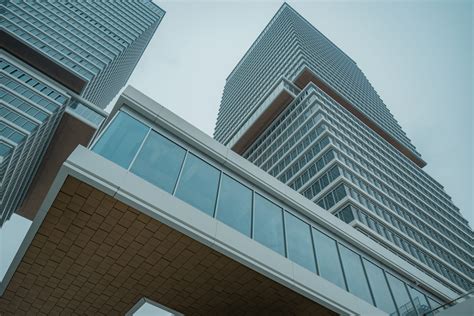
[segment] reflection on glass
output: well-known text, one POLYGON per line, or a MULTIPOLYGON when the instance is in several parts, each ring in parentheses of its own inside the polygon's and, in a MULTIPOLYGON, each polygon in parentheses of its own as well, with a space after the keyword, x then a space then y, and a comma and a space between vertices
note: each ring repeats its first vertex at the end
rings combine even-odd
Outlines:
POLYGON ((176 184, 178 176, 185 154, 185 150, 181 147, 154 131, 152 131, 148 136, 144 143, 131 168, 132 172, 148 181, 171 194, 176 184))
POLYGON ((347 284, 349 291, 357 296, 370 303, 373 304, 370 291, 365 275, 360 256, 351 250, 345 247, 340 245, 339 248, 347 284))
POLYGON ((405 285, 402 281, 388 273, 386 273, 387 279, 389 283, 391 289, 399 312, 401 316, 408 315, 416 314, 413 307, 405 285))
POLYGON ((282 210, 281 208, 260 195, 256 194, 255 196, 254 225, 254 239, 273 250, 285 256, 282 210))
POLYGON ((248 188, 225 174, 223 173, 221 181, 216 217, 221 221, 248 236, 250 236, 251 228, 252 202, 252 191, 248 188))
POLYGON ((316 272, 315 259, 312 246, 310 226, 296 217, 286 212, 285 213, 285 217, 286 237, 288 248, 288 257, 293 261, 314 272, 316 272))
POLYGON ((430 305, 431 310, 432 310, 440 306, 441 306, 441 304, 434 300, 429 297, 428 296, 428 301, 430 305))
POLYGON ((186 202, 211 216, 213 216, 218 184, 219 176, 220 171, 210 165, 199 158, 192 154, 188 154, 183 169, 176 191, 176 196, 186 202))
POLYGON ((426 313, 431 310, 431 309, 427 300, 424 294, 415 289, 410 286, 407 286, 409 290, 414 306, 415 304, 415 309, 417 310, 420 315, 422 315, 426 313))
POLYGON ((312 231, 314 240, 314 244, 319 272, 320 276, 326 279, 342 288, 346 288, 337 249, 336 241, 331 238, 323 233, 313 228, 312 231))
POLYGON ((396 307, 392 298, 383 270, 377 266, 370 262, 364 259, 364 265, 367 273, 367 277, 373 294, 376 306, 389 314, 396 313, 396 307))
POLYGON ((136 153, 147 133, 149 128, 129 115, 123 112, 119 112, 94 146, 92 150, 111 161, 123 167, 128 169, 129 165, 136 153))

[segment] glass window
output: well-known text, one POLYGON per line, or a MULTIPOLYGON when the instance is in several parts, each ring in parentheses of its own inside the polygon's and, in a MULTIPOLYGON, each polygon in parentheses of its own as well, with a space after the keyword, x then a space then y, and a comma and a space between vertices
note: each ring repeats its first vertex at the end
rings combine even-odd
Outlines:
POLYGON ((177 197, 188 203, 211 216, 213 216, 220 171, 210 165, 194 155, 190 153, 186 158, 181 177, 180 177, 176 192, 177 197))
POLYGON ((351 250, 345 247, 340 245, 339 248, 343 267, 349 292, 350 292, 370 303, 373 304, 370 291, 360 256, 351 250))
POLYGON ((288 248, 288 257, 293 261, 306 268, 311 271, 316 272, 315 259, 313 251, 314 249, 312 244, 310 226, 301 220, 291 214, 285 212, 285 219, 286 237, 288 248))
POLYGON ((396 314, 396 307, 389 289, 383 270, 377 266, 367 260, 363 259, 364 265, 367 273, 367 277, 370 285, 375 302, 376 306, 389 314, 396 314))
POLYGON ((314 244, 319 272, 319 275, 340 287, 345 289, 345 284, 343 276, 342 269, 339 259, 336 241, 331 238, 323 233, 313 228, 312 232, 314 240, 314 244))
POLYGON ((431 309, 434 309, 442 305, 438 302, 434 300, 429 297, 428 298, 428 299, 430 306, 431 309))
POLYGON ((152 131, 146 139, 143 146, 140 151, 131 168, 132 172, 155 185, 168 192, 172 193, 176 183, 178 176, 186 151, 181 147, 154 131, 152 131))
POLYGON ((423 315, 431 310, 430 306, 427 300, 425 295, 416 289, 412 288, 411 286, 407 286, 409 290, 412 300, 413 304, 414 304, 417 311, 418 311, 419 315, 423 315))
POLYGON ((351 206, 349 205, 347 206, 339 212, 339 218, 343 220, 344 222, 349 223, 353 221, 354 219, 354 214, 351 206))
POLYGON ((149 129, 150 128, 123 112, 119 112, 93 147, 93 151, 121 166, 128 169, 129 165, 139 148, 149 129))
POLYGON ((414 314, 414 309, 405 285, 402 281, 388 273, 386 273, 387 279, 391 289, 396 304, 398 308, 399 313, 401 316, 414 314))
POLYGON ((254 239, 273 250, 285 256, 282 209, 278 206, 258 194, 255 194, 254 226, 254 239))
POLYGON ((221 221, 233 228, 250 237, 251 227, 252 203, 252 191, 245 186, 228 176, 224 174, 222 175, 217 208, 217 218, 221 221))

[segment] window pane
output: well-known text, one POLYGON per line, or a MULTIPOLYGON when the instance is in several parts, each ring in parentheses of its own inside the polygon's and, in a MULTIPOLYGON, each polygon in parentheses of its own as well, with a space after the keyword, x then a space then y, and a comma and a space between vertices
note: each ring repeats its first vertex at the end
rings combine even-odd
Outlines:
POLYGON ((414 310, 413 306, 407 292, 405 285, 402 281, 388 273, 386 275, 396 303, 398 309, 401 316, 413 314, 414 310))
POLYGON ((128 169, 129 165, 136 153, 147 133, 150 128, 123 112, 119 112, 94 146, 93 151, 121 166, 128 169))
POLYGON ((172 194, 185 154, 185 150, 181 147, 154 131, 152 131, 147 138, 131 168, 132 172, 148 181, 166 191, 172 194))
POLYGON ((422 315, 426 313, 431 310, 431 309, 426 298, 424 294, 415 289, 410 286, 408 286, 409 291, 414 305, 419 314, 422 315))
POLYGON ((429 297, 428 298, 428 299, 430 306, 431 309, 434 309, 440 306, 441 306, 441 304, 434 300, 429 297))
POLYGON ((336 241, 328 236, 313 228, 312 231, 314 240, 314 244, 317 260, 318 267, 320 276, 339 286, 340 287, 345 289, 345 284, 339 259, 337 248, 336 241))
POLYGON ((375 301, 376 306, 389 314, 396 313, 396 307, 393 300, 386 280, 382 269, 368 261, 364 259, 364 265, 367 273, 367 277, 369 281, 375 301))
POLYGON ((367 280, 365 275, 360 256, 351 250, 341 245, 339 248, 343 267, 349 292, 350 292, 370 303, 373 304, 367 280))
POLYGON ((219 176, 219 171, 193 154, 188 154, 183 169, 176 192, 177 197, 188 203, 211 216, 213 216, 214 209, 216 198, 219 176))
POLYGON ((252 191, 240 183, 228 176, 224 174, 222 176, 217 209, 217 218, 221 221, 244 234, 250 237, 251 227, 252 203, 252 191))
POLYGON ((285 256, 284 238, 283 233, 283 226, 282 209, 262 196, 255 194, 254 227, 254 239, 273 250, 285 256))
POLYGON ((294 216, 286 212, 285 213, 285 219, 286 237, 288 248, 288 257, 293 261, 316 273, 315 260, 311 238, 310 226, 294 216))

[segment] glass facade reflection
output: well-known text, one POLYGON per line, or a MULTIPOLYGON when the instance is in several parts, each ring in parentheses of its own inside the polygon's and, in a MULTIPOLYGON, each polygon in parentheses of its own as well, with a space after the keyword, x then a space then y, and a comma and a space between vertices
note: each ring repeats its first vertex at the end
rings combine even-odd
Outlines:
MULTIPOLYGON (((92 147, 93 151, 131 171, 138 176, 220 221, 239 232, 257 241, 268 248, 327 280, 389 313, 405 315, 413 313, 414 307, 406 283, 384 269, 370 258, 354 248, 321 230, 315 223, 249 185, 218 163, 206 159, 193 149, 156 128, 120 110, 92 147), (124 139, 123 131, 125 126, 136 139, 124 139), (104 142, 117 145, 112 154, 104 142), (125 142, 126 146, 120 146, 121 142, 125 142)), ((420 289, 412 294, 420 304, 418 310, 437 304, 435 299, 427 296, 420 289)))

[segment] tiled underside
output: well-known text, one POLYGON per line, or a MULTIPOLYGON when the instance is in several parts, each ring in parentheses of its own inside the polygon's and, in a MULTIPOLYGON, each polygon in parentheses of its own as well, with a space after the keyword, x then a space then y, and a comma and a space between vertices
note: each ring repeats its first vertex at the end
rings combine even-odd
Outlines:
POLYGON ((0 314, 100 314, 104 315, 125 314, 140 298, 145 297, 188 315, 200 315, 293 314, 332 315, 332 312, 304 297, 208 247, 165 225, 74 178, 69 177, 64 184, 11 280, 0 302, 0 314))

